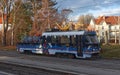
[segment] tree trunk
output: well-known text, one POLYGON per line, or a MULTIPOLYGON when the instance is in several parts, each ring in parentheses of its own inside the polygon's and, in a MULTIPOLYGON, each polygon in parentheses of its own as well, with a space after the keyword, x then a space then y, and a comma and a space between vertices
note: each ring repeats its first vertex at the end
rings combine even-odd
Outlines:
MULTIPOLYGON (((6 36, 5 27, 4 14, 3 12, 2 15, 2 25, 3 23, 2 30, 2 45, 5 46, 6 44, 6 36)), ((3 11, 4 13, 4 10, 3 11)))
POLYGON ((5 46, 6 46, 6 33, 3 29, 2 36, 2 45, 5 46))
POLYGON ((13 20, 11 33, 11 44, 13 47, 14 43, 14 32, 15 20, 15 7, 13 7, 14 12, 13 16, 13 20))
POLYGON ((12 29, 11 36, 12 36, 11 39, 11 44, 13 47, 14 43, 14 31, 12 29))
POLYGON ((105 32, 105 43, 107 46, 108 42, 108 34, 106 30, 105 32))

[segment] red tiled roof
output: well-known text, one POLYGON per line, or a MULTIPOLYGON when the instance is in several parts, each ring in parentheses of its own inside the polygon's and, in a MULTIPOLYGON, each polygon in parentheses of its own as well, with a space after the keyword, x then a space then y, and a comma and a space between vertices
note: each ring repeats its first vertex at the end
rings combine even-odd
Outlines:
MULTIPOLYGON (((0 16, 0 24, 2 24, 2 16, 0 16)), ((5 16, 5 18, 6 18, 6 17, 5 16)))
POLYGON ((118 19, 120 19, 120 16, 100 16, 102 17, 97 17, 99 18, 95 19, 95 23, 98 24, 99 24, 104 21, 108 24, 113 25, 118 24, 118 19))
MULTIPOLYGON (((2 15, 0 15, 0 24, 2 24, 2 15)), ((4 17, 6 20, 6 15, 4 17)), ((11 22, 11 19, 8 21, 11 22)))
POLYGON ((2 18, 0 16, 0 24, 2 24, 2 18))
POLYGON ((2 24, 2 16, 0 12, 0 24, 2 24))

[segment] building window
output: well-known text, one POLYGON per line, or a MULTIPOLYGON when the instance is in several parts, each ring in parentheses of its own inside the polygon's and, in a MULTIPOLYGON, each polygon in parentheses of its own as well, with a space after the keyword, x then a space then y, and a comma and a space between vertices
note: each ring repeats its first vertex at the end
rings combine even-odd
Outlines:
POLYGON ((104 32, 102 32, 103 37, 104 36, 104 32))
POLYGON ((102 27, 102 30, 104 30, 104 27, 102 27))

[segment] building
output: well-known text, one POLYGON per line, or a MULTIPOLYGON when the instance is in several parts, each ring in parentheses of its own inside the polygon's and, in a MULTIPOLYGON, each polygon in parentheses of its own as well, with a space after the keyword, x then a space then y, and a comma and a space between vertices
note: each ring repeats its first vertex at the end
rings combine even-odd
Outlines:
MULTIPOLYGON (((2 15, 0 15, 0 31, 2 31, 3 27, 2 15)), ((8 24, 8 30, 10 30, 11 26, 11 24, 8 24)), ((6 16, 5 17, 6 19, 6 16)))
POLYGON ((104 40, 104 42, 108 42, 106 41, 111 42, 113 42, 118 43, 116 42, 120 41, 120 16, 101 16, 96 19, 92 19, 90 22, 90 27, 89 25, 90 29, 89 27, 90 30, 95 30, 97 33, 99 40, 104 40))

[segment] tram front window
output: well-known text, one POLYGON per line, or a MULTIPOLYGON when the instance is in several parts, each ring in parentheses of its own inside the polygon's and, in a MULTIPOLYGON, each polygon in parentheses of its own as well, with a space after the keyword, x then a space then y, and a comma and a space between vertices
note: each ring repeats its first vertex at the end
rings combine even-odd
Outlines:
POLYGON ((84 50, 87 51, 94 51, 99 50, 99 42, 97 38, 97 36, 93 35, 88 35, 85 37, 84 50))
POLYGON ((95 44, 99 43, 98 38, 97 40, 97 36, 93 36, 92 34, 92 36, 88 35, 87 37, 86 35, 86 40, 84 41, 88 44, 95 44))

